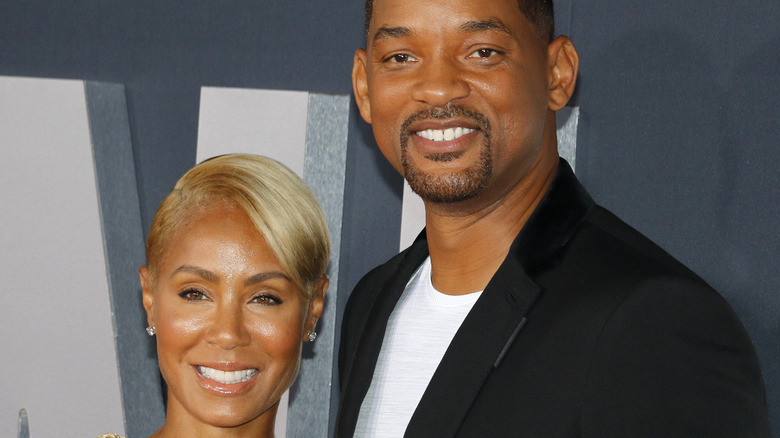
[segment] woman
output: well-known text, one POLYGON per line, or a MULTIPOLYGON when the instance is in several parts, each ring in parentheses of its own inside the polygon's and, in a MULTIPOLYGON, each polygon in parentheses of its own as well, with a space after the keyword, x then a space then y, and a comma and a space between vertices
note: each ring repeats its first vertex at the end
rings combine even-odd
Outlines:
POLYGON ((276 161, 258 156, 237 154, 217 157, 199 164, 185 174, 162 203, 153 221, 146 247, 147 266, 139 268, 150 335, 156 336, 160 369, 168 387, 166 422, 152 437, 211 436, 273 437, 274 421, 280 397, 292 384, 299 370, 302 342, 316 339, 315 325, 323 310, 323 297, 329 283, 325 272, 329 257, 329 239, 324 215, 314 196, 299 177, 276 161))

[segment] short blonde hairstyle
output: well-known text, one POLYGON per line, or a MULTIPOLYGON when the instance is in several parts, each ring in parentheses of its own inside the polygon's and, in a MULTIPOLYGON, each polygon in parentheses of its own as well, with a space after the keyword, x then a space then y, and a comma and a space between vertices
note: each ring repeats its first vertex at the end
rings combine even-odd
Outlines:
POLYGON ((282 164, 270 158, 247 154, 230 154, 211 158, 195 166, 183 175, 159 207, 152 223, 146 246, 147 265, 153 282, 165 257, 168 243, 188 217, 221 201, 235 205, 246 213, 295 284, 300 287, 307 299, 313 299, 315 285, 325 273, 329 262, 330 244, 325 216, 313 193, 298 176, 282 164))

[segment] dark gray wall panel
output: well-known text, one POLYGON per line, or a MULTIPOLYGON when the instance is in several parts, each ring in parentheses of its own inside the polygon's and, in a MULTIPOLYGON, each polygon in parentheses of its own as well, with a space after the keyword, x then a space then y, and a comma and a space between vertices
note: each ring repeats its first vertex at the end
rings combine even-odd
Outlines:
POLYGON ((159 371, 153 340, 145 333, 146 315, 142 305, 137 269, 145 263, 144 242, 127 110, 124 86, 116 84, 87 82, 85 86, 98 189, 98 193, 112 310, 127 437, 146 437, 158 429, 164 421, 164 412, 159 371))
POLYGON ((336 361, 335 340, 339 328, 336 320, 338 296, 350 292, 339 287, 339 274, 341 250, 341 234, 344 201, 349 111, 349 97, 310 93, 309 98, 304 167, 304 179, 312 189, 323 208, 331 235, 331 259, 328 273, 330 280, 324 312, 318 323, 316 342, 304 344, 303 356, 307 358, 291 391, 287 427, 287 437, 310 436, 328 437, 330 418, 337 406, 330 402, 338 392, 336 373, 333 366, 336 361))
POLYGON ((555 29, 557 34, 569 35, 571 31, 572 16, 574 0, 554 0, 555 22, 555 29))

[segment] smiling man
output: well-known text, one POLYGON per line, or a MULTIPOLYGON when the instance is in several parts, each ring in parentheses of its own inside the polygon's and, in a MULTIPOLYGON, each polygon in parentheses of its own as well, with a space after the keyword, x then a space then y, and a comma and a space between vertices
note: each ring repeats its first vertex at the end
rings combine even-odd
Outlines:
POLYGON ((369 0, 366 5, 366 48, 356 51, 353 70, 354 93, 362 116, 372 127, 381 151, 426 203, 426 230, 411 247, 365 276, 353 292, 345 313, 339 362, 342 394, 336 432, 337 437, 635 437, 684 436, 769 437, 762 378, 754 349, 736 316, 721 297, 692 272, 592 200, 557 152, 555 112, 565 106, 575 87, 579 58, 570 38, 553 36, 552 2, 543 0, 369 0))

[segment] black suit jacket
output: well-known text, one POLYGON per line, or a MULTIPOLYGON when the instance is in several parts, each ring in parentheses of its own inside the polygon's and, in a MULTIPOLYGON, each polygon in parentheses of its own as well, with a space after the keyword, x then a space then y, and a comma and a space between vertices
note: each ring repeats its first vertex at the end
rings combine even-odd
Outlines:
MULTIPOLYGON (((762 378, 754 348, 734 312, 723 299, 702 280, 632 228, 592 201, 563 160, 556 178, 542 202, 514 241, 507 257, 455 335, 410 421, 405 437, 449 437, 770 437, 762 378)), ((348 303, 343 324, 339 360, 341 399, 335 436, 352 437, 361 403, 371 382, 389 316, 414 271, 428 255, 424 232, 411 247, 365 276, 356 287, 348 303)))

